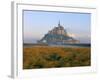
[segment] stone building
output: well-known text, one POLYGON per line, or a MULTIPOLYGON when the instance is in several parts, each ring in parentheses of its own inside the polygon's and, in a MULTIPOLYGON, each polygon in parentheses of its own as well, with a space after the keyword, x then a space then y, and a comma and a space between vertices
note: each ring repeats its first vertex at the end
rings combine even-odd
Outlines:
POLYGON ((68 35, 66 30, 64 28, 60 23, 60 22, 59 20, 58 26, 53 28, 52 30, 48 31, 48 33, 44 35, 44 36, 40 41, 39 39, 38 43, 42 43, 53 44, 66 44, 79 43, 79 41, 68 35))

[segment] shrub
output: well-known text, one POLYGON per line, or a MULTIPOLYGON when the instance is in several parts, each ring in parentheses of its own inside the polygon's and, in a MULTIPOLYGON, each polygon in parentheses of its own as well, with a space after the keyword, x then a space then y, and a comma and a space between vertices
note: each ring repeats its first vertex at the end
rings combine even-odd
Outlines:
POLYGON ((50 61, 56 61, 60 60, 61 56, 56 53, 51 53, 53 54, 50 54, 44 58, 47 60, 50 61))

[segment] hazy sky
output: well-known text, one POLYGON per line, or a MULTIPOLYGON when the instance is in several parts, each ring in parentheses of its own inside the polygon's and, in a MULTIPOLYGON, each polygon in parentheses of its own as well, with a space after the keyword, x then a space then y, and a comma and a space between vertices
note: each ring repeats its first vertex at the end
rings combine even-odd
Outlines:
POLYGON ((91 24, 91 14, 87 13, 75 13, 71 12, 69 13, 65 12, 67 13, 59 12, 54 12, 38 11, 32 11, 24 10, 23 13, 24 13, 23 18, 24 22, 23 20, 23 24, 24 34, 23 32, 24 39, 24 43, 35 43, 36 41, 41 39, 47 32, 53 28, 58 25, 59 19, 61 24, 66 30, 67 30, 68 34, 78 40, 80 40, 81 43, 90 43, 91 31, 90 33, 91 29, 90 30, 91 26, 90 28, 91 24))

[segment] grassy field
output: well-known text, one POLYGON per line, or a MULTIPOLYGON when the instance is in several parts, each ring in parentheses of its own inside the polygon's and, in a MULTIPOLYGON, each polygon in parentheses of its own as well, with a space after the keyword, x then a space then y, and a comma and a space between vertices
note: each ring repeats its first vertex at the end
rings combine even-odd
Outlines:
POLYGON ((91 54, 90 50, 91 52, 90 48, 75 48, 59 47, 52 47, 44 46, 46 47, 39 46, 41 47, 33 47, 27 48, 23 48, 23 69, 29 69, 44 68, 52 68, 57 67, 55 68, 62 67, 69 67, 84 66, 89 66, 91 65, 91 61, 90 57, 91 59, 90 55, 91 56, 90 52, 91 54))

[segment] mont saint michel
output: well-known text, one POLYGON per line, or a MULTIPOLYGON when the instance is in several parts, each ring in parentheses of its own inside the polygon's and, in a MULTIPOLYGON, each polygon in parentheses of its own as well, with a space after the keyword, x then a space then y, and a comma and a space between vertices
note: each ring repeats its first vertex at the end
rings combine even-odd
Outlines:
POLYGON ((58 26, 53 28, 52 30, 48 31, 48 33, 44 35, 44 36, 40 41, 39 39, 38 43, 42 43, 53 44, 57 44, 55 45, 62 44, 72 44, 79 43, 79 40, 77 40, 67 34, 67 32, 64 28, 60 23, 60 22, 59 20, 58 26))

